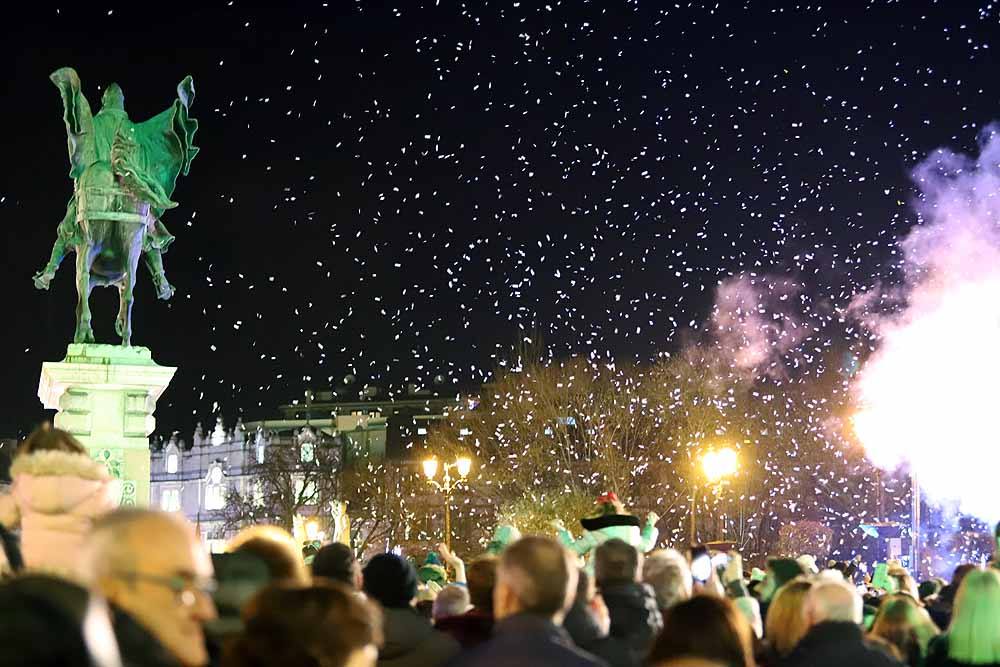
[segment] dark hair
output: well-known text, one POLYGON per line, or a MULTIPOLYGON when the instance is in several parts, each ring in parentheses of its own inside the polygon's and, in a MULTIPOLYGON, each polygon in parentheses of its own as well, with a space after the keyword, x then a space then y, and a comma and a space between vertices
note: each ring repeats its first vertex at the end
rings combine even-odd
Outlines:
POLYGON ((377 610, 361 596, 342 584, 335 582, 317 582, 308 587, 273 585, 261 591, 247 605, 243 614, 244 630, 229 647, 223 663, 227 667, 270 667, 274 665, 288 667, 343 666, 352 652, 368 645, 379 646, 382 642, 381 618, 377 610))
POLYGON ((496 581, 497 559, 493 556, 481 556, 472 560, 467 569, 467 585, 469 592, 471 605, 482 610, 491 611, 493 607, 493 592, 496 581))
POLYGON ((340 543, 334 543, 323 546, 316 554, 312 562, 312 575, 318 577, 323 577, 343 583, 352 587, 355 586, 355 569, 356 560, 352 549, 347 545, 340 543))
POLYGON ((47 422, 36 429, 18 446, 15 456, 27 455, 39 451, 61 451, 79 454, 87 455, 87 450, 73 435, 66 431, 51 427, 47 422))
POLYGON ((511 578, 510 586, 518 597, 522 612, 546 616, 552 616, 564 611, 571 601, 575 588, 569 590, 571 579, 575 572, 571 572, 566 553, 562 546, 553 539, 539 536, 527 536, 508 546, 502 554, 498 569, 498 579, 511 578))
POLYGON ((664 614, 664 626, 649 655, 649 664, 655 664, 682 657, 694 657, 720 662, 730 667, 749 667, 753 666, 752 632, 749 624, 729 599, 709 596, 697 596, 671 607, 664 614))
POLYGON ((632 546, 620 539, 608 539, 595 549, 595 576, 598 586, 631 582, 635 581, 638 573, 639 561, 638 551, 632 546))

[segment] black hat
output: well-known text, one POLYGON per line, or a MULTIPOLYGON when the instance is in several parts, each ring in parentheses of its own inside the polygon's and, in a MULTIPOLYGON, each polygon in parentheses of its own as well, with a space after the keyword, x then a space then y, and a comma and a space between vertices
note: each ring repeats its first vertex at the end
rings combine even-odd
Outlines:
POLYGON ((416 596, 417 590, 417 575, 413 566, 406 560, 394 554, 387 553, 376 556, 370 560, 363 570, 363 588, 366 593, 386 608, 397 608, 408 607, 416 596))

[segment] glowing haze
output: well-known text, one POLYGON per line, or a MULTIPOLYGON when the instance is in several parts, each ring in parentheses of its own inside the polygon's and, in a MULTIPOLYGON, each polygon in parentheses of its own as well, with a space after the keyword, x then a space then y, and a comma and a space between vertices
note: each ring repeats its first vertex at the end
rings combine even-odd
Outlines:
POLYGON ((913 175, 921 193, 916 206, 922 220, 900 244, 905 264, 904 307, 895 314, 871 319, 880 338, 878 350, 863 368, 855 388, 861 409, 855 420, 855 429, 873 463, 888 470, 903 466, 915 471, 928 500, 957 507, 960 511, 991 521, 1000 519, 998 476, 1000 467, 1000 259, 1000 139, 994 126, 982 134, 978 159, 940 149, 915 168, 913 175))

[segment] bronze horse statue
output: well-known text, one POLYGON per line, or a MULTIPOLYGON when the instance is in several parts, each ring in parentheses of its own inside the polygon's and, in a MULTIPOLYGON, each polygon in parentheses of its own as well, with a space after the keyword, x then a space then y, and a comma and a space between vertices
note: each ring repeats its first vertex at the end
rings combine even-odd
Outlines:
POLYGON ((119 289, 120 305, 115 327, 123 346, 131 346, 133 296, 140 256, 144 256, 160 299, 169 299, 174 292, 163 271, 162 255, 174 239, 159 220, 164 211, 177 205, 170 200, 179 173, 186 173, 198 150, 192 142, 198 123, 187 114, 194 97, 193 81, 188 76, 178 87, 178 98, 168 110, 143 123, 132 123, 124 110, 124 97, 118 84, 111 84, 104 92, 102 110, 93 116, 86 98, 81 94, 79 76, 70 68, 60 69, 51 76, 63 99, 74 190, 47 265, 33 277, 36 288, 47 289, 66 253, 76 252, 76 280, 78 295, 74 343, 94 343, 89 297, 94 286, 115 286, 119 289))

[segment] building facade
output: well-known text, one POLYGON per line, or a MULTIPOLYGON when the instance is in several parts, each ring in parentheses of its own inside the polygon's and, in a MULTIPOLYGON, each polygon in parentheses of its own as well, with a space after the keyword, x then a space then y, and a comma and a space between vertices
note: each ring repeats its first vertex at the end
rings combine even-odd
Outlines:
POLYGON ((220 551, 234 531, 227 529, 225 511, 227 499, 233 491, 249 498, 254 492, 254 470, 266 461, 268 448, 280 445, 297 447, 304 461, 317 442, 340 447, 342 462, 358 458, 403 458, 422 442, 434 421, 442 419, 450 407, 457 405, 459 399, 409 395, 403 399, 340 401, 331 393, 320 392, 316 401, 310 392, 305 403, 280 406, 282 418, 243 423, 240 419, 229 429, 219 416, 213 430, 207 434, 198 423, 189 443, 175 431, 167 441, 154 442, 151 454, 151 506, 167 511, 183 513, 197 528, 202 538, 213 551, 220 551))

